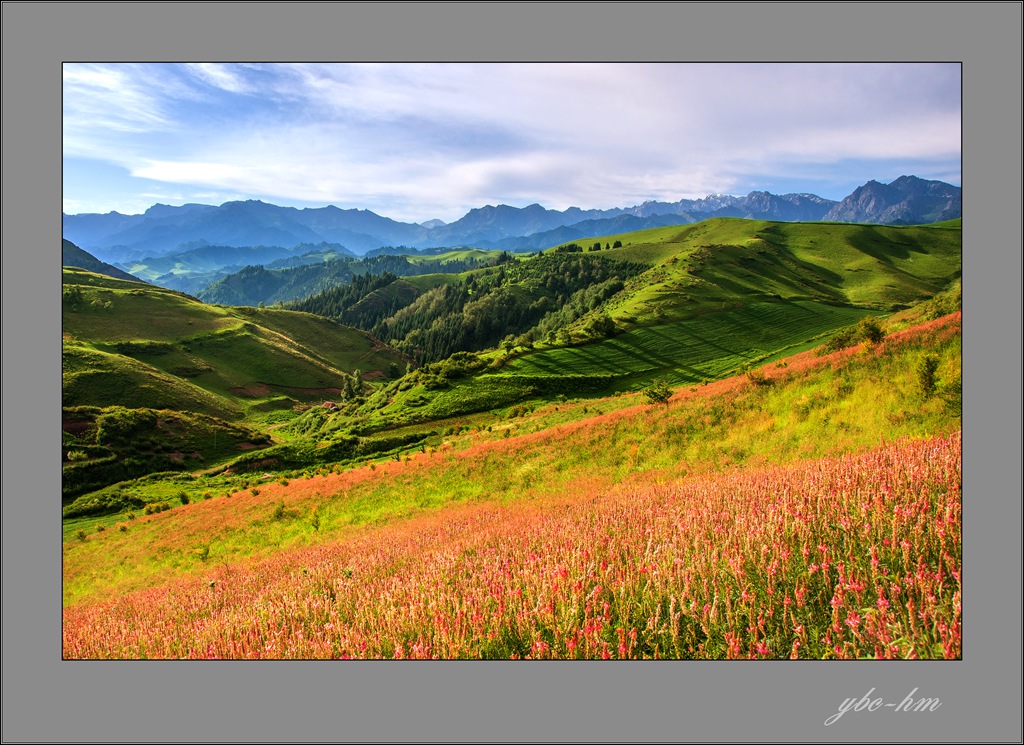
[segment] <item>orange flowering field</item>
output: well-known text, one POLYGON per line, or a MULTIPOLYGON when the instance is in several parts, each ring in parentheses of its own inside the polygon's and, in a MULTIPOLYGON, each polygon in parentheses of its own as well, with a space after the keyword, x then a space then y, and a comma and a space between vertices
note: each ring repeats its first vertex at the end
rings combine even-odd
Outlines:
POLYGON ((693 477, 674 483, 640 483, 562 502, 510 507, 472 506, 375 530, 347 541, 289 552, 244 566, 229 567, 99 604, 65 610, 65 655, 70 658, 607 658, 958 658, 961 653, 960 436, 947 437, 901 442, 858 455, 693 477))

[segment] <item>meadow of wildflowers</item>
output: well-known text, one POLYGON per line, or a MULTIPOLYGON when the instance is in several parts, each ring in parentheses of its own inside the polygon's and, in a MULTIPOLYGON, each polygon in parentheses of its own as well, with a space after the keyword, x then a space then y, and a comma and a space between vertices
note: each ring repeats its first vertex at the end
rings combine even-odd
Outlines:
POLYGON ((267 558, 221 564, 170 582, 99 602, 84 602, 64 608, 64 658, 96 658, 734 659, 960 658, 961 650, 960 432, 942 436, 911 438, 852 454, 761 467, 731 468, 673 479, 648 475, 609 486, 595 482, 530 502, 467 504, 364 530, 312 547, 284 549, 267 558))

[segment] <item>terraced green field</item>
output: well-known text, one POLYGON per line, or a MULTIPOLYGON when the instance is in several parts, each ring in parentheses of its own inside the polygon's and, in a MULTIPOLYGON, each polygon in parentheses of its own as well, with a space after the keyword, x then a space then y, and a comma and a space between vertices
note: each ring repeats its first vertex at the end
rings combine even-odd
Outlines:
POLYGON ((745 363, 762 363, 784 354, 792 354, 820 341, 820 336, 837 328, 853 324, 871 313, 867 310, 806 301, 752 303, 744 307, 653 327, 642 327, 607 340, 582 347, 545 350, 526 355, 510 363, 504 374, 527 376, 613 376, 612 390, 635 390, 656 377, 666 377, 674 386, 718 378, 734 371, 745 363))

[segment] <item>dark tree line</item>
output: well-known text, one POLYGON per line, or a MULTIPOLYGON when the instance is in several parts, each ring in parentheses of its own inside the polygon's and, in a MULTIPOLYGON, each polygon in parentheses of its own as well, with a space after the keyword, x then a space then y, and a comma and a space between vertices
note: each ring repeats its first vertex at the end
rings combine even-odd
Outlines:
MULTIPOLYGON (((420 364, 442 361, 459 352, 473 352, 496 347, 514 337, 525 343, 556 339, 556 334, 624 289, 624 281, 646 269, 642 264, 612 260, 585 252, 540 254, 521 262, 504 253, 491 261, 493 265, 444 282, 422 292, 396 272, 356 275, 345 285, 336 286, 286 307, 322 315, 365 330, 406 353, 420 364)), ((615 332, 609 319, 602 319, 586 332, 602 337, 615 332)), ((383 256, 378 258, 406 260, 402 257, 383 256)))
POLYGON ((510 335, 523 337, 526 342, 540 340, 547 332, 564 328, 623 289, 625 279, 644 271, 643 265, 574 254, 565 255, 553 253, 475 273, 466 278, 436 287, 422 294, 406 307, 369 329, 375 336, 394 345, 422 364, 444 359, 459 351, 477 351, 497 347, 510 335))
POLYGON ((286 305, 288 309, 307 312, 341 321, 346 311, 372 293, 393 283, 399 278, 389 270, 377 275, 370 274, 354 275, 347 284, 339 284, 318 294, 286 305))
MULTIPOLYGON (((205 302, 232 305, 249 305, 283 303, 290 309, 297 309, 301 298, 311 301, 314 308, 317 301, 314 297, 354 282, 358 276, 391 274, 399 277, 438 273, 457 274, 511 260, 510 255, 504 253, 496 257, 453 259, 429 258, 412 262, 406 256, 385 255, 366 257, 360 259, 340 258, 316 264, 278 269, 267 269, 261 265, 248 266, 211 284, 198 297, 205 302)), ((309 310, 333 318, 329 309, 322 312, 309 310)))

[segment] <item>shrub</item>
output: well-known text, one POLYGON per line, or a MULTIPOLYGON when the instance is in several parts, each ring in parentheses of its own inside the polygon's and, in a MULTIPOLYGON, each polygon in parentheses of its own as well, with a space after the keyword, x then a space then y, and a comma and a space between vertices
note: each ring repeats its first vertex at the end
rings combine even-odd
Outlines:
POLYGON ((746 377, 754 386, 763 387, 771 385, 772 381, 767 376, 763 369, 759 368, 753 368, 746 364, 744 364, 743 369, 746 377))
POLYGON ((189 495, 184 491, 179 492, 179 498, 182 505, 189 505, 190 501, 189 495))
POLYGON ((857 337, 855 327, 847 327, 839 331, 828 340, 819 351, 819 356, 835 352, 853 345, 856 341, 857 337))
POLYGON ((874 318, 869 316, 860 320, 856 327, 857 331, 857 335, 860 340, 872 344, 880 342, 884 338, 885 333, 878 321, 874 318))
POLYGON ((919 390, 925 399, 931 397, 936 391, 936 374, 939 364, 939 360, 937 356, 933 354, 926 354, 918 363, 916 371, 919 390))
POLYGON ((143 409, 130 409, 115 406, 110 408, 96 418, 96 443, 102 445, 122 444, 134 447, 139 439, 144 437, 155 429, 157 422, 157 417, 152 411, 143 409))
POLYGON ((281 500, 275 507, 272 513, 272 519, 276 521, 282 520, 287 515, 287 511, 283 500, 281 500))
POLYGON ((84 297, 80 287, 72 285, 63 288, 62 297, 63 302, 66 303, 76 310, 84 301, 84 297))
POLYGON ((663 404, 667 405, 672 395, 672 391, 666 379, 656 379, 653 383, 642 391, 649 403, 656 404, 663 404))

